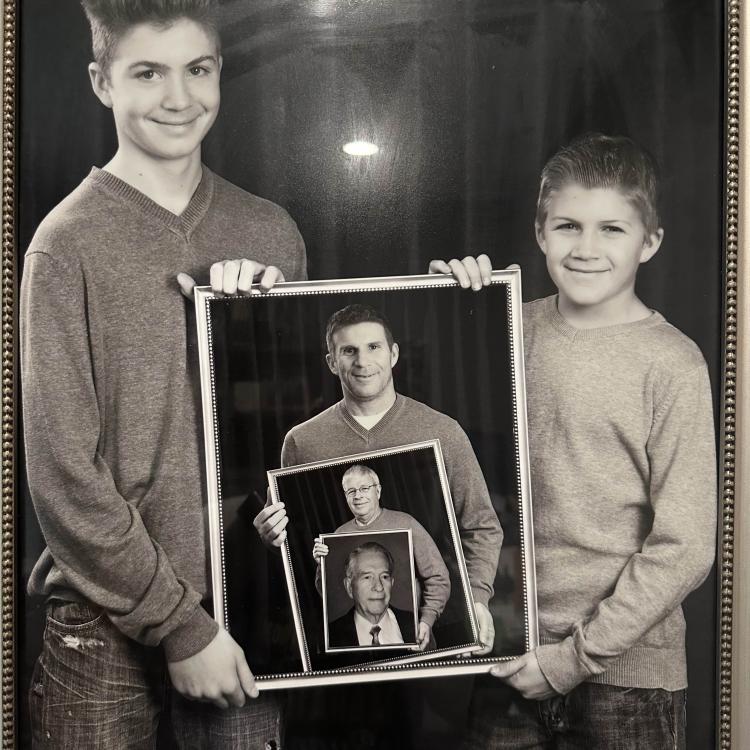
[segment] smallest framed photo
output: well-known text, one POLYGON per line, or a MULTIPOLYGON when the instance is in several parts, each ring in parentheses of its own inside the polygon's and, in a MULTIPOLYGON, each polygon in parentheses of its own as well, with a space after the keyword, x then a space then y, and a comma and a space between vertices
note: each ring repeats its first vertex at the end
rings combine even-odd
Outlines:
POLYGON ((411 529, 395 529, 370 532, 330 533, 321 535, 319 539, 327 554, 321 558, 321 595, 323 600, 325 652, 368 650, 374 654, 396 649, 410 648, 419 651, 417 585, 415 573, 412 533, 411 529))

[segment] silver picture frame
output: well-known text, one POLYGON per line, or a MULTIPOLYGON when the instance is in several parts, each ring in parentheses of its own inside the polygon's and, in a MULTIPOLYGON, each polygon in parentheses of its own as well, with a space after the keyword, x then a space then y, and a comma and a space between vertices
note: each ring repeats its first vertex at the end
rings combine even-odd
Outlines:
MULTIPOLYGON (((514 478, 506 480, 501 501, 510 505, 516 528, 506 530, 506 539, 516 539, 518 546, 507 548, 517 562, 504 568, 521 571, 507 600, 521 601, 520 639, 510 652, 480 656, 464 654, 477 649, 471 640, 458 644, 443 657, 422 662, 419 656, 370 664, 313 670, 303 645, 299 650, 297 667, 283 671, 261 665, 246 653, 261 690, 345 683, 486 673, 499 661, 519 655, 538 645, 533 542, 533 523, 529 474, 521 313, 521 272, 517 268, 493 272, 491 287, 481 295, 468 295, 453 279, 438 275, 387 277, 282 283, 265 293, 255 286, 249 296, 219 296, 206 287, 195 288, 195 301, 200 361, 208 507, 208 529, 215 619, 241 643, 255 641, 255 637, 243 639, 237 622, 243 617, 232 604, 234 581, 248 576, 235 574, 238 567, 246 571, 246 563, 236 564, 236 553, 227 550, 227 528, 237 526, 228 515, 237 516, 237 494, 227 490, 226 474, 233 464, 256 460, 245 450, 236 460, 237 447, 226 427, 238 421, 226 410, 242 387, 227 381, 227 374, 237 369, 243 359, 285 361, 289 353, 257 351, 250 355, 250 343, 289 340, 289 330, 322 364, 323 354, 319 324, 331 311, 355 301, 389 306, 391 315, 408 318, 444 307, 442 315, 451 315, 442 303, 449 300, 463 310, 455 323, 459 328, 469 321, 493 321, 489 327, 481 328, 495 362, 504 362, 505 374, 487 360, 475 368, 486 384, 492 383, 507 412, 495 420, 508 444, 504 447, 513 464, 514 478), (254 326, 271 326, 256 337, 254 326), (291 304, 298 318, 290 323, 291 304), (312 334, 301 330, 312 321, 312 334)), ((278 469, 279 456, 264 449, 263 475, 269 478, 269 502, 278 502, 278 477, 319 466, 351 462, 351 456, 333 456, 328 460, 278 469)), ((286 623, 297 647, 304 642, 303 625, 292 586, 286 623)), ((423 348, 416 339, 425 335, 421 322, 411 327, 412 339, 401 344, 401 353, 423 348)), ((302 388, 317 411, 324 407, 314 384, 302 388)), ((282 555, 285 581, 294 581, 289 554, 282 555)), ((258 511, 265 496, 265 487, 255 487, 253 506, 258 511)), ((270 386, 262 374, 257 377, 276 398, 284 385, 270 386)), ((490 469, 488 459, 482 465, 481 446, 476 450, 482 470, 490 469)), ((251 531, 240 546, 244 551, 252 543, 251 531)), ((233 595, 243 608, 247 594, 233 595)), ((243 487, 242 507, 248 504, 250 496, 243 487)), ((448 489, 450 483, 443 470, 441 480, 448 489)), ((450 377, 451 368, 446 366, 441 377, 450 377)), ((280 444, 284 435, 275 435, 275 446, 280 444)), ((306 419, 312 414, 299 412, 298 419, 306 419)), ((268 421, 279 425, 277 414, 268 421)), ((393 454, 397 445, 381 453, 393 454)), ((399 372, 394 377, 399 391, 399 372)), ((489 479, 490 496, 494 486, 489 479)), ((486 444, 485 455, 492 455, 486 444)))

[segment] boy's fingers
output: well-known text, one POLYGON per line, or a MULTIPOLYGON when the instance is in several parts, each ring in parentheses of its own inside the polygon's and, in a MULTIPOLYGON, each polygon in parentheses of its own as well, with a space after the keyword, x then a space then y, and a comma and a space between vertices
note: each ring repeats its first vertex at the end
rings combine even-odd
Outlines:
POLYGON ((245 695, 251 698, 258 698, 259 692, 254 677, 245 659, 244 654, 239 654, 237 661, 237 672, 241 688, 245 695))
POLYGON ((221 291, 228 295, 236 294, 238 279, 240 271, 240 261, 229 260, 224 263, 222 279, 222 287, 221 291))
POLYGON ((179 286, 182 293, 187 299, 192 300, 194 299, 194 295, 193 291, 196 283, 190 276, 184 273, 178 273, 177 280, 179 286))
POLYGON ((214 293, 221 294, 223 287, 224 263, 218 262, 213 264, 210 268, 209 276, 211 288, 214 293))
POLYGON ((471 286, 471 282, 464 266, 460 260, 456 259, 452 259, 448 264, 452 273, 462 288, 467 289, 471 286))
POLYGON ((521 270, 520 265, 518 264, 514 263, 507 266, 506 265, 506 270, 521 270))
POLYGON ((278 268, 274 266, 268 266, 260 279, 261 290, 268 291, 276 284, 284 281, 284 277, 282 271, 278 268))
POLYGON ((498 664, 493 666, 490 671, 490 675, 503 679, 507 679, 512 677, 523 669, 525 664, 521 658, 511 661, 498 664))
POLYGON ((483 285, 486 286, 490 285, 491 281, 492 267, 492 263, 489 257, 485 254, 478 255, 477 261, 481 276, 483 285))
POLYGON ((249 292, 257 274, 263 271, 265 267, 261 264, 247 259, 242 259, 240 266, 239 275, 237 285, 237 290, 245 294, 249 292))
POLYGON ((272 546, 281 547, 287 538, 287 532, 284 528, 280 533, 272 542, 272 546))
POLYGON ((446 261, 439 259, 431 260, 428 267, 428 273, 435 274, 451 274, 451 269, 449 265, 446 261))
POLYGON ((463 258, 462 264, 467 273, 472 288, 476 291, 480 289, 482 285, 481 273, 476 259, 470 255, 463 258))

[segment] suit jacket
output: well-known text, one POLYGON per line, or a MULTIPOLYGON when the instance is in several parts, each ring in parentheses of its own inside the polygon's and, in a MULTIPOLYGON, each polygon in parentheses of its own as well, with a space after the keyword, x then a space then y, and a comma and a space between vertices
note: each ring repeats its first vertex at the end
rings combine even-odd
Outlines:
MULTIPOLYGON (((328 624, 329 647, 359 647, 359 642, 354 617, 354 606, 348 612, 328 624)), ((405 643, 415 643, 416 637, 413 612, 402 610, 394 607, 390 607, 395 616, 405 643)))

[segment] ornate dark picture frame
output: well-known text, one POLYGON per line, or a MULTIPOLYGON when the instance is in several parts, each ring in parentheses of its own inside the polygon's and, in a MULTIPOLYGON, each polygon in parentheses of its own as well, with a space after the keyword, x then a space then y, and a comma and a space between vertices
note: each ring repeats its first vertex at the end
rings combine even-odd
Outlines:
MULTIPOLYGON (((750 308, 747 256, 745 100, 739 95, 750 60, 747 55, 748 9, 740 0, 713 3, 584 1, 576 4, 541 1, 503 4, 519 23, 496 20, 488 4, 472 5, 465 19, 467 34, 481 36, 480 47, 447 55, 439 42, 425 59, 443 75, 453 67, 456 80, 471 80, 471 60, 482 67, 483 83, 502 72, 491 50, 529 46, 510 72, 528 88, 478 100, 482 88, 434 86, 451 98, 470 102, 487 122, 511 121, 512 138, 497 138, 498 159, 485 150, 488 133, 466 132, 467 151, 475 171, 465 179, 471 206, 492 205, 499 227, 531 222, 534 182, 544 157, 569 137, 591 127, 648 136, 663 154, 685 132, 695 134, 693 151, 684 151, 682 162, 671 161, 674 182, 688 183, 697 200, 673 211, 672 220, 684 219, 687 237, 702 216, 696 202, 715 202, 709 241, 663 261, 660 280, 645 288, 645 298, 670 319, 683 302, 716 320, 706 350, 713 365, 720 447, 720 515, 714 609, 706 596, 688 614, 702 623, 688 652, 700 650, 711 675, 690 699, 688 727, 697 715, 702 738, 710 737, 715 748, 741 750, 750 740, 750 511, 750 448, 746 426, 750 417, 748 319, 750 308), (676 26, 706 27, 700 44, 679 48, 684 66, 656 70, 680 44, 679 38, 657 31, 676 26), (715 92, 715 101, 697 113, 676 100, 675 91, 715 92), (694 179, 695 156, 717 164, 711 180, 694 179), (553 44, 530 48, 541 17, 553 44), (705 295, 688 296, 681 279, 693 273, 705 295), (544 129, 539 152, 527 149, 529 132, 544 129), (529 196, 521 208, 508 198, 509 185, 529 196), (577 30, 563 46, 553 46, 568 28, 561 17, 577 30), (553 68, 560 72, 538 97, 535 92, 553 68), (629 22, 618 37, 612 34, 612 20, 621 21, 627 14, 629 22), (702 43, 715 70, 707 70, 706 57, 692 57, 702 43), (698 132, 710 120, 712 134, 702 140, 698 132), (661 93, 654 97, 645 79, 650 78, 661 93), (549 116, 537 117, 535 99, 549 116), (571 77, 571 61, 583 61, 571 77), (475 179, 485 169, 492 179, 475 179), (567 87, 555 88, 566 75, 567 87), (647 109, 657 125, 648 125, 647 109)), ((70 40, 86 41, 78 3, 50 0, 3 2, 2 381, 2 747, 21 747, 26 721, 22 692, 35 643, 27 628, 40 615, 25 597, 25 577, 33 555, 33 516, 25 491, 17 343, 17 295, 26 245, 37 221, 77 183, 92 163, 102 163, 111 153, 113 137, 110 119, 90 102, 85 72, 88 55, 70 40), (42 140, 38 158, 27 159, 34 126, 51 128, 56 135, 42 140), (86 147, 73 148, 76 134, 90 117, 86 147), (35 116, 31 100, 48 109, 45 117, 35 116), (53 175, 51 154, 60 154, 57 176, 53 175), (44 77, 58 90, 59 99, 52 98, 44 77)), ((264 117, 287 112, 269 92, 286 90, 298 98, 293 76, 248 81, 245 75, 270 48, 277 63, 289 50, 332 38, 320 30, 331 18, 311 16, 303 23, 274 26, 273 2, 268 13, 250 21, 229 17, 226 53, 224 123, 219 124, 206 161, 247 189, 272 198, 301 214, 314 277, 390 272, 377 253, 366 254, 371 266, 363 269, 359 254, 322 253, 326 241, 343 242, 340 223, 362 197, 349 183, 360 176, 383 177, 355 158, 347 160, 324 190, 305 190, 311 207, 332 205, 330 185, 339 183, 348 201, 338 201, 336 218, 323 224, 289 186, 318 176, 333 155, 331 150, 307 156, 300 144, 288 153, 276 139, 264 143, 266 159, 238 159, 247 140, 235 123, 247 121, 239 100, 250 102, 264 117)), ((444 16, 434 15, 421 26, 417 4, 403 3, 401 23, 363 24, 361 16, 340 17, 336 47, 369 86, 368 70, 409 56, 409 23, 428 44, 444 16)), ((489 248, 498 266, 518 261, 519 230, 507 241, 481 211, 472 221, 445 196, 465 183, 425 179, 418 185, 461 228, 447 237, 460 253, 489 248)), ((439 244, 440 232, 419 222, 412 204, 400 195, 382 203, 382 213, 398 214, 409 231, 421 226, 421 253, 404 260, 396 272, 420 272, 439 244)), ((526 290, 542 288, 541 262, 523 254, 526 290)), ((429 157, 449 162, 436 120, 425 131, 436 144, 429 157)), ((374 211, 361 220, 361 228, 387 244, 399 233, 372 231, 374 211)), ((399 136, 393 121, 378 121, 380 101, 367 114, 399 136)), ((447 128, 467 117, 458 108, 446 115, 447 128)), ((410 191, 416 169, 395 173, 410 191)), ((321 75, 313 95, 325 94, 326 79, 321 75)), ((291 129, 310 119, 290 116, 291 129)), ((504 93, 507 76, 492 91, 504 93)), ((241 16, 243 3, 227 3, 241 16)))

